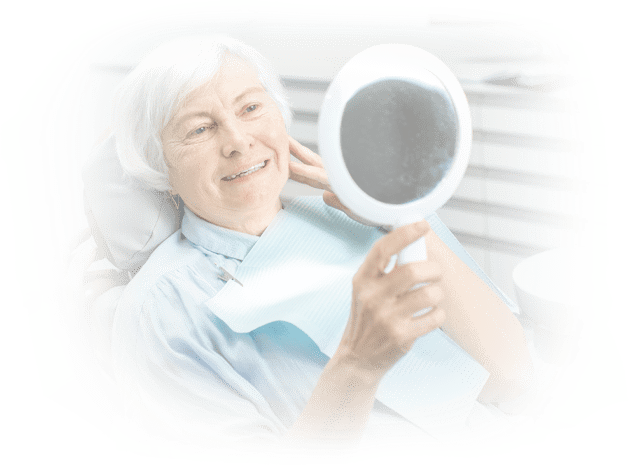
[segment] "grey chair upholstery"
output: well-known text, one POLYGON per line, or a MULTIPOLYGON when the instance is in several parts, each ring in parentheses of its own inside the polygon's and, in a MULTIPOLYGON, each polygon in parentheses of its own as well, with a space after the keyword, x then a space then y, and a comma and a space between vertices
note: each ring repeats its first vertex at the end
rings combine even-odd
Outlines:
POLYGON ((112 134, 95 147, 81 171, 85 188, 84 197, 85 212, 102 257, 106 258, 119 269, 137 272, 159 244, 178 229, 181 224, 182 211, 175 206, 169 193, 147 189, 125 178, 116 151, 116 135, 112 134))
POLYGON ((55 291, 56 312, 53 316, 63 331, 66 338, 64 349, 67 360, 78 382, 111 424, 124 424, 123 409, 111 364, 111 333, 116 306, 131 276, 140 268, 159 244, 179 228, 182 214, 168 194, 149 190, 124 178, 122 168, 117 156, 115 135, 111 135, 94 148, 81 172, 84 184, 84 205, 89 227, 66 243, 62 252, 64 285, 55 291))

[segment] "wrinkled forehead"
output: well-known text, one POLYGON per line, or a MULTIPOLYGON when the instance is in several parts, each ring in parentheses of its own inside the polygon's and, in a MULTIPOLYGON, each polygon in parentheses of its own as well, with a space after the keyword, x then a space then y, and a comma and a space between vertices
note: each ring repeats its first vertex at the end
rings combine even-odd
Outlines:
POLYGON ((201 82, 193 88, 191 88, 181 101, 188 102, 201 94, 211 91, 216 93, 223 97, 229 98, 239 94, 248 88, 253 87, 263 88, 256 70, 250 63, 239 57, 230 54, 226 54, 215 74, 201 82))
POLYGON ((249 88, 256 87, 264 89, 255 67, 245 60, 233 54, 226 53, 222 59, 219 66, 213 74, 199 77, 191 79, 189 83, 181 91, 174 114, 182 107, 187 106, 200 97, 209 93, 214 93, 224 98, 235 97, 244 91, 249 88))
POLYGON ((246 60, 236 55, 226 52, 213 72, 199 73, 191 78, 183 87, 180 92, 175 105, 165 126, 175 121, 182 112, 192 107, 205 104, 213 98, 217 97, 223 102, 231 102, 244 92, 253 89, 257 89, 266 93, 258 75, 256 68, 246 60))

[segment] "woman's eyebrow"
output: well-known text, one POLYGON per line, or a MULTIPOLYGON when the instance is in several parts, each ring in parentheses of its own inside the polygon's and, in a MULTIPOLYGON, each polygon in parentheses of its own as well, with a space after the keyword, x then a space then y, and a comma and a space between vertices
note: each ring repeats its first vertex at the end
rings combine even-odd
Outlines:
MULTIPOLYGON (((203 117, 212 118, 209 112, 205 111, 193 111, 189 113, 185 113, 179 117, 176 123, 173 130, 178 131, 187 121, 196 117, 203 117)), ((252 93, 261 92, 266 92, 264 88, 258 85, 259 86, 248 87, 236 97, 233 101, 235 103, 252 93)))
POLYGON ((189 120, 195 118, 200 118, 204 117, 212 119, 210 113, 206 111, 193 111, 195 112, 186 113, 180 117, 179 117, 174 126, 174 130, 177 131, 189 120))
POLYGON ((234 99, 234 103, 237 102, 249 94, 257 92, 265 92, 264 88, 260 86, 253 86, 255 87, 251 87, 247 88, 234 99))

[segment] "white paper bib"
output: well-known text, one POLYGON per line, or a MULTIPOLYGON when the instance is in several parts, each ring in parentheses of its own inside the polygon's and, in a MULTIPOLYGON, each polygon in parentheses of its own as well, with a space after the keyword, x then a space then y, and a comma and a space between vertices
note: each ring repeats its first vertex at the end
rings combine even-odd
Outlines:
MULTIPOLYGON (((352 292, 352 279, 374 242, 384 234, 378 229, 364 226, 348 218, 345 214, 325 205, 320 197, 304 197, 294 200, 279 213, 233 274, 244 286, 229 280, 220 292, 206 302, 207 308, 236 332, 247 333, 273 321, 286 321, 298 327, 312 339, 323 353, 330 357, 335 353, 349 317, 352 292)), ((483 367, 439 329, 418 339, 411 350, 389 371, 379 385, 377 399, 410 421, 432 433, 464 423, 489 375, 483 367)))

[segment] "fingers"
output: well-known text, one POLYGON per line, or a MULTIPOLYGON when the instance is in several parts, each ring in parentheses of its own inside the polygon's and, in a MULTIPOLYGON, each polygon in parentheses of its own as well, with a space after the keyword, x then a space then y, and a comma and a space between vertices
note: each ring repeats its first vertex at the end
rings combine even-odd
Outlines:
POLYGON ((360 217, 343 205, 335 194, 333 194, 322 159, 319 155, 302 145, 289 135, 289 152, 303 163, 289 162, 290 178, 295 181, 309 186, 327 191, 323 193, 323 199, 326 204, 343 212, 352 219, 368 226, 379 226, 360 217))
POLYGON ((328 188, 323 194, 323 198, 324 202, 329 206, 337 209, 345 213, 349 217, 359 221, 355 215, 343 204, 341 202, 339 198, 332 192, 328 188))
POLYGON ((444 297, 444 292, 439 282, 442 276, 439 267, 433 262, 416 262, 405 265, 398 271, 394 271, 375 280, 367 280, 368 285, 362 289, 362 297, 367 301, 382 303, 386 302, 390 312, 406 320, 410 318, 418 317, 422 310, 436 308, 442 301, 444 297))
POLYGON ((313 151, 302 145, 293 138, 289 136, 289 147, 290 153, 294 155, 297 159, 301 161, 305 164, 315 166, 320 168, 324 167, 321 157, 313 151))
POLYGON ((347 213, 346 207, 342 204, 338 198, 333 192, 327 190, 323 194, 323 201, 329 206, 337 209, 347 213))
POLYGON ((323 199, 326 204, 341 211, 354 220, 369 226, 375 226, 375 225, 359 217, 349 210, 332 191, 321 158, 315 153, 300 144, 294 139, 289 136, 289 143, 291 152, 303 163, 293 162, 289 162, 290 179, 300 183, 308 185, 312 187, 324 190, 323 199))
POLYGON ((372 248, 357 273, 366 276, 377 276, 383 273, 393 255, 397 254, 409 245, 427 233, 431 228, 425 220, 420 222, 414 223, 397 228, 377 241, 372 248))
POLYGON ((330 190, 327 176, 321 158, 315 153, 302 145, 293 138, 289 136, 289 150, 301 163, 291 161, 289 164, 290 174, 290 178, 297 182, 305 184, 318 189, 330 190))
POLYGON ((421 316, 412 319, 409 328, 416 339, 440 327, 445 323, 446 315, 444 309, 437 307, 421 316))
POLYGON ((403 295, 398 297, 397 304, 400 312, 409 315, 414 315, 426 308, 436 308, 443 299, 444 296, 442 288, 438 285, 433 284, 429 284, 410 291, 403 295))
POLYGON ((406 346, 405 353, 412 348, 412 346, 417 339, 443 326, 446 320, 446 311, 440 307, 436 307, 421 315, 404 321, 404 325, 396 332, 401 335, 400 339, 401 345, 406 346))
POLYGON ((290 174, 290 179, 300 183, 305 184, 318 189, 330 190, 330 185, 329 187, 327 176, 323 168, 309 165, 302 163, 290 162, 289 165, 290 174))
POLYGON ((437 263, 433 261, 418 261, 396 266, 384 279, 388 282, 388 287, 387 291, 393 295, 400 296, 408 292, 412 288, 418 284, 425 283, 434 283, 438 281, 442 278, 442 273, 441 269, 437 263))

